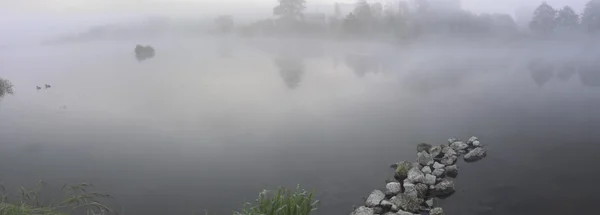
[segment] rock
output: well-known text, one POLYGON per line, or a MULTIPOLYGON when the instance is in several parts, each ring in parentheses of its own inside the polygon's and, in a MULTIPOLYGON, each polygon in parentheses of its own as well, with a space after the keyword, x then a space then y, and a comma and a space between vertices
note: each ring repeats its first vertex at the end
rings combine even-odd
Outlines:
POLYGON ((422 183, 424 179, 424 175, 419 168, 414 168, 416 167, 412 168, 411 168, 408 173, 408 177, 407 178, 409 182, 414 183, 422 183))
POLYGON ((426 174, 424 180, 424 182, 422 183, 429 185, 435 185, 436 183, 436 176, 430 174, 426 174))
POLYGON ((410 162, 404 161, 403 162, 397 163, 396 166, 394 177, 399 181, 401 181, 407 178, 408 172, 412 165, 410 162))
POLYGON ((417 215, 419 214, 415 214, 408 212, 400 210, 400 211, 397 212, 396 215, 417 215))
POLYGON ((472 145, 473 142, 478 140, 478 138, 474 136, 473 136, 467 140, 467 144, 472 145))
POLYGON ((414 187, 417 192, 417 197, 420 198, 425 198, 427 195, 429 186, 425 184, 416 184, 414 187))
POLYGON ((390 199, 389 201, 393 204, 391 208, 391 211, 396 212, 400 210, 398 197, 395 196, 391 198, 390 199))
POLYGON ((447 196, 455 192, 455 186, 453 181, 446 179, 444 180, 436 185, 435 184, 434 191, 435 195, 440 196, 447 196))
POLYGON ((461 141, 457 141, 455 142, 451 144, 450 143, 450 147, 456 151, 462 151, 466 150, 469 146, 469 145, 461 141))
POLYGON ((412 183, 405 183, 404 186, 404 194, 410 196, 414 197, 418 197, 419 195, 419 194, 416 188, 416 185, 412 183))
POLYGON ((458 169, 457 165, 453 165, 445 167, 445 171, 446 175, 453 178, 457 177, 458 173, 458 169))
POLYGON ((481 143, 477 140, 478 141, 475 141, 471 144, 475 147, 481 147, 482 146, 481 143))
POLYGON ((432 165, 434 162, 433 158, 428 152, 424 151, 417 153, 417 161, 420 165, 425 166, 432 165))
POLYGON ((419 212, 419 207, 422 203, 423 201, 424 200, 417 197, 411 196, 402 193, 398 195, 397 195, 394 203, 394 201, 391 202, 397 205, 403 210, 409 212, 419 212))
POLYGON ((425 174, 431 174, 432 172, 431 168, 429 166, 425 166, 421 171, 425 174))
POLYGON ((390 182, 386 184, 386 195, 396 195, 402 191, 402 187, 401 183, 397 182, 390 182))
POLYGON ((373 212, 376 214, 380 214, 384 213, 384 208, 380 206, 377 206, 373 208, 373 212))
POLYGON ((434 158, 443 156, 442 151, 442 147, 440 146, 434 146, 436 147, 432 147, 429 151, 432 157, 434 157, 434 158))
POLYGON ((369 207, 374 207, 380 204, 381 201, 385 198, 385 194, 382 191, 378 190, 374 190, 368 197, 365 203, 366 206, 369 207))
POLYGON ((349 215, 373 215, 375 214, 373 209, 372 208, 364 207, 366 206, 362 206, 358 208, 353 212, 349 215))
POLYGON ((436 168, 438 169, 434 169, 431 174, 439 178, 444 176, 445 170, 446 169, 440 168, 436 168))
POLYGON ((443 147, 442 150, 442 154, 443 152, 444 156, 455 155, 457 155, 457 152, 453 149, 450 147, 443 147))
POLYGON ((426 151, 424 152, 429 152, 432 147, 432 145, 425 143, 421 143, 417 145, 417 152, 421 152, 426 151))
POLYGON ((436 169, 444 168, 446 166, 440 163, 436 162, 433 164, 433 168, 436 169))
POLYGON ((422 165, 417 162, 413 162, 411 166, 411 168, 416 168, 421 169, 424 167, 422 165))
POLYGON ((486 157, 486 150, 480 147, 474 149, 469 152, 464 156, 464 160, 467 162, 474 162, 486 157))
POLYGON ((443 209, 442 208, 436 207, 437 208, 433 208, 430 212, 430 215, 444 215, 443 209))
POLYGON ((456 138, 451 138, 449 139, 448 140, 448 144, 451 144, 459 140, 456 138))
POLYGON ((440 161, 442 164, 447 165, 452 165, 457 162, 458 157, 456 155, 452 155, 446 154, 440 161))
POLYGON ((434 201, 431 197, 429 200, 428 198, 425 202, 425 204, 428 206, 426 207, 432 208, 434 205, 434 201))
POLYGON ((391 202, 387 200, 382 200, 380 204, 380 206, 384 208, 391 209, 391 208, 394 204, 391 202))

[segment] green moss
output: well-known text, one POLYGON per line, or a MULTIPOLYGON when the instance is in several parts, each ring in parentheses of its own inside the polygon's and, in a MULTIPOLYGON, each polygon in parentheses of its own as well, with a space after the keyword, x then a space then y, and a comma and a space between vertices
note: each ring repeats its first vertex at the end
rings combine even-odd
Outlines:
POLYGON ((395 174, 394 176, 397 180, 401 181, 407 178, 408 171, 410 170, 412 165, 411 163, 406 161, 403 161, 396 164, 395 174))

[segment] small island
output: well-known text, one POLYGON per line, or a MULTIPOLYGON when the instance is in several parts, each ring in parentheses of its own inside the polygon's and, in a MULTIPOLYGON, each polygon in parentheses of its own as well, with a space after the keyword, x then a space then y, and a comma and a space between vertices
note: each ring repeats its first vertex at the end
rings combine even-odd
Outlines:
POLYGON ((147 59, 153 58, 155 54, 155 52, 154 48, 150 46, 146 46, 140 45, 138 44, 135 49, 135 54, 138 61, 143 61, 147 59))

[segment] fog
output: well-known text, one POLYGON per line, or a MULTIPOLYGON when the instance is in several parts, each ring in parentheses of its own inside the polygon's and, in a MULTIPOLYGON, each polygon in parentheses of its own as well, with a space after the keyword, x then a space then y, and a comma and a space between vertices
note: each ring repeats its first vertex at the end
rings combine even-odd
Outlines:
POLYGON ((385 180, 393 176, 388 164, 414 159, 416 143, 442 144, 450 137, 467 138, 475 134, 488 146, 489 157, 479 163, 461 165, 455 195, 436 202, 449 214, 563 214, 592 213, 590 205, 600 199, 594 192, 600 188, 595 181, 600 172, 588 166, 600 150, 600 133, 594 131, 600 124, 600 55, 597 36, 600 24, 588 18, 600 13, 600 3, 583 14, 586 1, 546 1, 555 10, 546 10, 540 1, 462 0, 460 5, 431 1, 428 6, 394 1, 342 2, 307 0, 304 10, 288 12, 276 9, 278 1, 191 1, 74 1, 3 0, 0 4, 0 147, 0 180, 7 189, 17 191, 20 185, 30 187, 42 179, 55 188, 65 183, 89 182, 116 198, 108 204, 121 214, 218 214, 227 214, 239 209, 244 201, 252 201, 261 190, 280 186, 312 188, 323 205, 315 214, 348 214, 374 189, 382 189, 385 180), (565 5, 571 5, 577 18, 562 10, 565 5))

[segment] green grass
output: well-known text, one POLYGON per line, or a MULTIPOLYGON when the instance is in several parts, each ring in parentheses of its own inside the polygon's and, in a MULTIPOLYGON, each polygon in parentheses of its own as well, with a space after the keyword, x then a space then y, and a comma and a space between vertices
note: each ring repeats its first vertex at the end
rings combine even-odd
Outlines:
POLYGON ((83 183, 76 185, 64 185, 60 190, 65 197, 59 201, 55 202, 42 203, 39 197, 40 193, 45 185, 44 181, 40 181, 34 188, 29 190, 21 186, 18 196, 15 200, 9 199, 10 194, 5 191, 4 187, 0 185, 0 215, 58 215, 77 214, 97 215, 116 214, 115 212, 103 204, 100 200, 112 198, 110 195, 88 191, 94 186, 87 183, 83 183))
POLYGON ((274 191, 265 190, 259 194, 258 198, 254 204, 250 203, 245 203, 241 211, 234 212, 234 215, 307 215, 316 210, 319 204, 319 201, 314 200, 314 192, 309 192, 300 188, 298 184, 295 191, 284 188, 280 188, 274 191))

